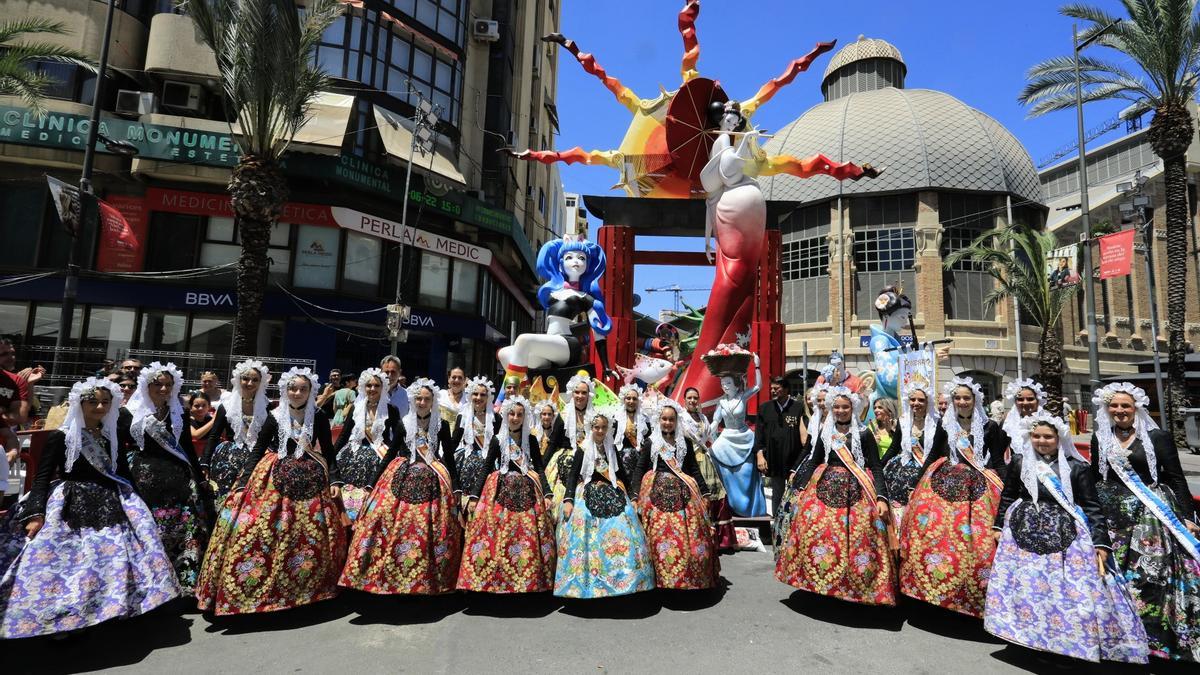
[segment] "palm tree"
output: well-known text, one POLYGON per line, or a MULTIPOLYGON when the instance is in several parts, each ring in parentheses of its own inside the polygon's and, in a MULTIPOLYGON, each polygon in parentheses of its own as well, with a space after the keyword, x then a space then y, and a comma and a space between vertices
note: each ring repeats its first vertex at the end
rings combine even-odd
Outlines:
POLYGON ((343 6, 336 0, 311 0, 300 10, 293 0, 189 0, 180 4, 192 17, 202 39, 213 51, 226 97, 239 127, 236 137, 240 153, 239 163, 234 169, 228 186, 241 244, 237 276, 238 305, 232 349, 234 354, 255 354, 258 326, 269 270, 267 254, 270 231, 279 218, 288 196, 287 182, 279 162, 298 129, 308 121, 313 101, 328 83, 327 76, 313 65, 313 56, 322 32, 340 16, 343 6))
MULTIPOLYGON (((1169 354, 1168 377, 1168 410, 1174 410, 1186 404, 1184 323, 1186 306, 1187 234, 1188 213, 1185 153, 1195 132, 1188 105, 1195 98, 1200 67, 1200 20, 1197 16, 1195 0, 1122 0, 1125 15, 1121 22, 1104 30, 1118 18, 1099 8, 1082 4, 1069 4, 1059 9, 1063 15, 1081 20, 1085 25, 1078 37, 1081 42, 1103 32, 1097 43, 1117 51, 1122 61, 1116 63, 1079 55, 1083 102, 1124 99, 1154 111, 1148 134, 1153 152, 1163 161, 1166 199, 1167 303, 1169 354), (1136 65, 1138 73, 1121 65, 1129 60, 1136 65)), ((1027 75, 1029 81, 1018 99, 1031 107, 1031 117, 1075 106, 1074 60, 1068 57, 1057 57, 1032 66, 1027 75)), ((1184 441, 1182 417, 1175 414, 1173 431, 1177 444, 1184 441)))
POLYGON ((1046 390, 1048 401, 1046 406, 1053 414, 1062 415, 1062 384, 1064 371, 1062 325, 1062 317, 1079 285, 1050 287, 1048 270, 1048 256, 1058 245, 1053 234, 1036 230, 1024 224, 1015 223, 982 234, 967 247, 954 252, 945 259, 945 267, 949 269, 958 262, 967 259, 986 265, 988 274, 997 282, 983 300, 989 308, 1009 299, 1015 299, 1021 309, 1022 319, 1029 319, 1042 329, 1042 337, 1038 344, 1039 380, 1046 390))
POLYGON ((63 36, 69 34, 63 23, 42 18, 24 18, 0 23, 0 95, 18 95, 32 112, 42 117, 46 111, 44 101, 46 89, 54 83, 54 79, 31 68, 39 61, 50 61, 77 65, 95 71, 95 64, 87 55, 69 48, 46 42, 33 42, 23 41, 24 36, 38 34, 63 36))

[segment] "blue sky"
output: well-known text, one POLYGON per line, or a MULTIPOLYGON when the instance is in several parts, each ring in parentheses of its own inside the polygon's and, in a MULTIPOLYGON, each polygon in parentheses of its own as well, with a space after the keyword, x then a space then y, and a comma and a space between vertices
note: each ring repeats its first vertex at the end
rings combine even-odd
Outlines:
MULTIPOLYGON (((816 42, 837 38, 840 47, 862 35, 889 40, 901 51, 908 68, 906 87, 942 90, 997 119, 1022 141, 1036 162, 1075 139, 1075 114, 1061 111, 1031 121, 1016 100, 1029 66, 1045 58, 1070 54, 1072 20, 1058 14, 1055 0, 1007 0, 1003 2, 932 0, 825 2, 766 0, 709 0, 703 3, 697 26, 701 49, 699 72, 718 81, 736 99, 747 99, 763 82, 780 74, 789 61, 808 52, 816 42)), ((641 96, 653 96, 660 87, 678 88, 682 47, 675 20, 683 0, 563 0, 562 33, 596 56, 602 66, 641 96)), ((558 101, 561 129, 555 148, 613 149, 618 146, 628 124, 630 114, 564 51, 560 52, 558 101)), ((755 123, 768 131, 777 130, 821 101, 820 80, 831 54, 823 57, 755 114, 755 123)), ((637 269, 634 285, 642 300, 637 310, 652 315, 673 303, 672 293, 644 293, 645 287, 677 283, 686 287, 708 287, 712 280, 712 268, 671 268, 644 266, 637 269)), ((609 194, 619 175, 608 167, 561 166, 565 190, 585 194, 609 194)), ((701 239, 639 238, 638 247, 662 250, 702 250, 701 239)), ((1085 124, 1090 128, 1116 115, 1125 105, 1100 103, 1085 107, 1085 124)), ((1114 0, 1096 0, 1092 3, 1119 15, 1120 5, 1114 0)), ((683 295, 692 304, 705 304, 708 293, 694 292, 683 295)), ((1098 56, 1109 50, 1092 46, 1098 56)), ((1093 143, 1114 139, 1120 131, 1093 143)))

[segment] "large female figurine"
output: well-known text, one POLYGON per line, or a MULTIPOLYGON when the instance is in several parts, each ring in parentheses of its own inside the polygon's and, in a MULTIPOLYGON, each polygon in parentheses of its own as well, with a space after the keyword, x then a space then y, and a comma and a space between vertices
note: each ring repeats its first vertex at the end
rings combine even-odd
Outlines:
POLYGON ((221 398, 201 463, 211 481, 216 487, 216 498, 222 500, 232 489, 237 479, 242 474, 257 443, 258 436, 269 415, 270 405, 266 394, 270 376, 268 368, 258 360, 247 360, 237 364, 231 373, 235 386, 221 398))
POLYGON ((153 512, 165 550, 171 559, 184 595, 193 594, 208 541, 213 517, 212 495, 191 443, 189 426, 185 420, 179 395, 184 376, 173 363, 154 362, 140 370, 137 390, 121 413, 118 422, 118 436, 126 454, 134 488, 153 512))
POLYGON ((464 487, 474 485, 476 481, 482 483, 491 469, 484 461, 493 436, 499 432, 502 422, 501 415, 493 410, 494 386, 490 379, 480 376, 472 379, 467 385, 468 402, 456 419, 452 442, 455 448, 453 457, 457 477, 464 487))
POLYGON ((557 535, 557 565, 554 596, 587 599, 625 595, 655 588, 654 569, 643 529, 627 492, 630 481, 619 464, 610 430, 612 421, 619 412, 609 407, 589 412, 586 424, 590 432, 582 447, 574 452, 572 471, 566 482, 567 494, 564 500, 557 535))
POLYGON ((143 614, 178 596, 180 591, 172 564, 162 546, 154 518, 144 501, 134 492, 127 463, 118 450, 117 425, 121 392, 116 384, 104 379, 90 378, 71 387, 65 422, 47 438, 30 494, 20 507, 22 529, 12 535, 29 540, 6 572, 0 567, 0 638, 11 639, 73 631, 113 619, 143 614))
POLYGON ((686 414, 681 405, 665 397, 656 412, 652 431, 642 443, 637 470, 638 501, 653 563, 657 588, 671 589, 705 589, 715 587, 717 580, 718 561, 707 511, 709 490, 697 464, 693 445, 681 427, 685 424, 686 414))
POLYGON ((556 543, 550 489, 543 476, 541 458, 531 431, 533 416, 527 399, 517 395, 505 400, 500 408, 506 431, 491 438, 485 466, 498 468, 466 489, 470 497, 467 509, 468 521, 457 587, 462 590, 496 593, 523 593, 549 591, 554 587, 556 543))
POLYGON ((383 466, 383 459, 392 444, 396 443, 400 419, 399 411, 383 394, 388 378, 379 368, 369 368, 361 372, 358 382, 358 392, 351 415, 347 419, 335 444, 338 468, 344 483, 341 492, 343 505, 351 522, 355 521, 383 466))
POLYGON ((982 618, 987 580, 996 543, 989 534, 997 512, 1002 483, 994 468, 1003 463, 1003 451, 1008 446, 1000 427, 984 414, 981 387, 968 377, 955 377, 944 389, 952 399, 952 407, 941 419, 942 430, 927 457, 923 475, 913 492, 903 517, 900 536, 900 580, 902 592, 910 597, 978 618, 982 618))
POLYGON ((411 406, 403 420, 399 442, 392 444, 385 459, 384 468, 355 525, 347 561, 338 585, 378 594, 392 595, 401 594, 430 595, 454 592, 459 569, 462 541, 462 530, 459 518, 459 483, 453 461, 443 461, 452 448, 450 433, 435 410, 439 389, 430 379, 418 378, 407 390, 411 406))
POLYGON ((896 446, 899 450, 884 463, 882 472, 886 494, 888 498, 896 527, 900 527, 905 509, 923 473, 927 456, 935 445, 940 434, 944 434, 939 425, 939 418, 935 411, 930 409, 932 387, 925 383, 914 382, 905 387, 896 446))
POLYGON ((546 333, 525 333, 517 336, 515 344, 499 349, 497 357, 506 370, 506 376, 517 375, 523 380, 529 369, 556 368, 585 363, 584 342, 573 333, 574 321, 585 314, 596 339, 594 344, 605 374, 615 376, 610 367, 605 339, 613 326, 605 310, 604 299, 599 283, 607 265, 603 248, 590 241, 566 237, 545 243, 539 252, 537 266, 539 275, 547 281, 538 289, 538 298, 546 313, 546 333))
POLYGON ((1126 381, 1101 388, 1092 396, 1097 418, 1091 445, 1091 462, 1099 497, 1109 528, 1116 565, 1126 578, 1148 636, 1150 652, 1156 657, 1200 663, 1200 533, 1193 501, 1172 436, 1158 428, 1148 412, 1149 400, 1144 391, 1126 381))
POLYGON ((1041 410, 1023 419, 1016 431, 1027 437, 1010 463, 992 535, 998 545, 987 589, 984 628, 997 636, 1026 647, 1095 662, 1102 659, 1138 663, 1149 661, 1145 630, 1137 617, 1123 579, 1108 578, 1109 534, 1088 463, 1077 453, 1065 422, 1041 410))
POLYGON ((319 378, 309 368, 291 368, 279 380, 281 403, 263 426, 258 441, 234 492, 227 499, 205 559, 197 591, 200 609, 222 615, 270 612, 306 605, 334 597, 337 593, 336 583, 345 555, 347 536, 339 497, 341 481, 328 418, 316 405, 319 378))
POLYGON ((873 435, 859 424, 863 403, 858 395, 842 387, 833 387, 826 392, 830 410, 814 448, 821 461, 800 495, 776 565, 776 577, 783 582, 803 590, 862 604, 893 606, 896 602, 894 567, 889 540, 890 516, 883 490, 880 459, 873 435))
POLYGON ((709 519, 715 529, 715 543, 718 551, 735 550, 737 546, 736 535, 732 522, 733 514, 729 506, 727 494, 718 472, 716 461, 712 456, 710 447, 711 439, 710 433, 711 423, 701 409, 700 392, 695 387, 686 389, 684 397, 687 413, 683 421, 683 431, 692 444, 701 475, 710 492, 709 507, 709 519))
POLYGON ((766 515, 766 503, 762 487, 762 478, 756 467, 754 448, 754 433, 747 424, 747 404, 761 388, 761 368, 758 355, 753 355, 756 385, 746 390, 745 368, 751 354, 735 346, 724 345, 705 355, 705 362, 714 376, 718 377, 723 394, 717 401, 710 432, 714 438, 711 448, 718 470, 727 492, 730 506, 735 514, 745 517, 757 517, 766 515))

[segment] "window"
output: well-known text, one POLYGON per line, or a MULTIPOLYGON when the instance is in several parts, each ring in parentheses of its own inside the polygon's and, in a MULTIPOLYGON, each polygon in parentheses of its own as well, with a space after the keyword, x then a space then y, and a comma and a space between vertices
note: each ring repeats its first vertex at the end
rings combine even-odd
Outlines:
POLYGON ((374 295, 378 292, 382 259, 382 241, 374 237, 355 233, 347 233, 343 278, 343 290, 368 295, 374 295))
POLYGON ((420 259, 420 275, 418 299, 418 303, 427 307, 443 309, 447 307, 447 295, 449 287, 451 262, 448 257, 426 251, 422 251, 420 259))
POLYGON ((40 185, 22 185, 0 190, 0 241, 4 242, 5 257, 16 266, 35 267, 38 244, 38 234, 45 222, 47 227, 55 228, 60 227, 57 218, 47 219, 41 217, 46 208, 46 190, 44 179, 40 185))
MULTIPOLYGON (((39 345, 54 345, 57 339, 59 322, 61 311, 61 304, 38 304, 35 309, 32 327, 27 343, 39 345)), ((83 323, 83 306, 76 305, 72 319, 70 339, 78 339, 83 323)))
MULTIPOLYGON (((940 193, 939 198, 939 214, 943 227, 942 250, 942 258, 967 247, 981 235, 992 229, 997 211, 993 198, 986 196, 940 193)), ((986 264, 965 259, 943 273, 944 286, 943 295, 947 319, 978 320, 994 320, 995 309, 986 305, 983 298, 994 288, 994 282, 988 274, 986 264)))
POLYGON ((28 307, 25 303, 5 302, 0 302, 0 337, 18 338, 24 334, 27 326, 28 314, 28 307))
POLYGON ((336 285, 339 257, 340 229, 310 225, 300 225, 298 231, 294 279, 294 286, 300 287, 333 290, 336 285))
POLYGON ((194 268, 196 259, 195 244, 197 238, 203 230, 204 217, 185 214, 154 212, 152 216, 146 263, 146 271, 162 271, 194 268))
POLYGON ((792 281, 828 275, 829 255, 828 236, 817 236, 782 244, 781 253, 781 274, 783 281, 792 281))
POLYGON ((88 314, 88 322, 83 347, 105 349, 106 357, 115 359, 120 354, 125 352, 133 343, 136 315, 135 309, 127 308, 92 306, 88 314))
POLYGON ((914 233, 912 228, 891 228, 854 233, 854 256, 857 272, 887 272, 909 270, 913 266, 915 251, 914 233))
POLYGON ((187 329, 187 314, 174 313, 157 310, 145 310, 142 317, 139 344, 139 348, 150 350, 177 351, 181 352, 186 351, 187 329))
POLYGON ((233 324, 228 317, 208 317, 194 316, 191 322, 189 351, 220 356, 229 355, 232 346, 233 330, 233 324))
POLYGON ((810 323, 827 321, 829 317, 829 252, 828 235, 830 231, 831 212, 828 203, 794 210, 782 224, 781 275, 783 282, 783 291, 781 299, 781 316, 784 323, 810 323))
POLYGON ((913 267, 915 252, 914 228, 916 220, 916 196, 911 194, 885 197, 855 198, 850 201, 850 222, 854 237, 853 257, 855 265, 853 294, 854 312, 860 319, 874 315, 873 303, 880 289, 887 285, 896 285, 911 293, 915 286, 913 267))
POLYGON ((467 313, 477 313, 480 265, 459 260, 455 260, 451 295, 450 310, 467 313))
MULTIPOLYGON (((211 216, 207 218, 202 239, 199 262, 199 267, 210 267, 237 262, 240 256, 241 246, 233 218, 211 216)), ((276 223, 271 229, 268 252, 271 280, 286 284, 290 265, 290 241, 291 223, 276 223)))

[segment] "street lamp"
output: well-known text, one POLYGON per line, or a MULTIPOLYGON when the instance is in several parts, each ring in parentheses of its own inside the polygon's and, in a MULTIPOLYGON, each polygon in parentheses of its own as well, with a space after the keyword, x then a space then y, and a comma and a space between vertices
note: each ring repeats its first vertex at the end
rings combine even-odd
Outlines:
POLYGON ((1080 238, 1083 245, 1084 290, 1087 319, 1089 375, 1092 390, 1099 388, 1100 384, 1094 279, 1094 271, 1092 266, 1091 245, 1092 234, 1089 211, 1084 123, 1082 101, 1082 86, 1079 56, 1081 51, 1122 20, 1117 19, 1082 42, 1079 41, 1077 26, 1073 26, 1073 44, 1076 87, 1077 127, 1078 137, 1078 165, 1080 189, 1080 201, 1082 233, 1080 238))
POLYGON ((1161 419, 1164 428, 1170 428, 1170 421, 1173 416, 1164 395, 1160 350, 1158 344, 1158 325, 1157 296, 1155 276, 1153 264, 1153 224, 1145 219, 1145 209, 1150 207, 1150 199, 1142 193, 1148 179, 1138 170, 1132 182, 1122 182, 1117 185, 1117 191, 1130 200, 1119 203, 1118 208, 1122 214, 1133 219, 1136 228, 1140 229, 1146 249, 1146 260, 1151 319, 1151 333, 1156 391, 1161 419))
POLYGON ((61 357, 70 335, 77 296, 81 235, 85 218, 94 211, 90 207, 95 198, 91 182, 97 141, 102 142, 109 152, 124 156, 137 155, 138 148, 128 142, 112 139, 99 133, 101 105, 113 22, 115 0, 108 0, 105 25, 95 85, 79 186, 79 221, 74 223, 61 304, 58 330, 52 363, 51 375, 61 379, 60 364, 61 357))

